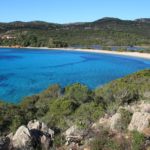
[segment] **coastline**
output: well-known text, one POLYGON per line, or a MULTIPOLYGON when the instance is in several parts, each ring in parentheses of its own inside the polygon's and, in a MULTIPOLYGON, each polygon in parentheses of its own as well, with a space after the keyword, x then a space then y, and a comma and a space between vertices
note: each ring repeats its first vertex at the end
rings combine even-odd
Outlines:
POLYGON ((55 50, 59 50, 74 51, 84 52, 99 53, 107 54, 120 55, 127 56, 136 57, 148 59, 150 59, 150 53, 146 53, 134 52, 120 52, 116 51, 102 50, 88 49, 78 49, 70 47, 71 48, 55 48, 41 47, 23 47, 28 49, 32 48, 30 49, 42 49, 55 50))
POLYGON ((78 49, 70 47, 69 49, 69 47, 65 48, 56 48, 40 47, 12 47, 4 46, 0 46, 0 48, 19 48, 34 49, 39 49, 54 50, 58 50, 73 51, 85 52, 100 53, 106 54, 121 55, 126 56, 137 57, 141 58, 150 59, 150 53, 146 53, 134 52, 123 52, 115 51, 103 50, 87 49, 78 49))

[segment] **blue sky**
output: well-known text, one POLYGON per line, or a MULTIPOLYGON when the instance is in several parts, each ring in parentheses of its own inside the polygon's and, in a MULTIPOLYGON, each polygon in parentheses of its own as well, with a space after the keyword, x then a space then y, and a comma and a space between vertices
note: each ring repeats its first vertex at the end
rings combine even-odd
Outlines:
POLYGON ((40 20, 50 22, 61 23, 80 22, 89 21, 93 21, 99 19, 103 17, 115 17, 123 19, 130 19, 132 20, 138 18, 150 18, 150 0, 0 0, 0 22, 22 21, 27 21, 40 20))

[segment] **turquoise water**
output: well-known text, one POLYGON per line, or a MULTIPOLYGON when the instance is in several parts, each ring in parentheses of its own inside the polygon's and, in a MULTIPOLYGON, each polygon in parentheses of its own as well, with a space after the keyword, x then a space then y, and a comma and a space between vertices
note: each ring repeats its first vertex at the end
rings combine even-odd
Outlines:
POLYGON ((4 48, 0 48, 0 99, 11 102, 18 102, 25 96, 36 94, 45 89, 49 86, 56 83, 61 84, 59 85, 64 86, 78 82, 85 84, 90 88, 93 89, 111 81, 142 69, 150 68, 150 60, 143 59, 116 55, 105 54, 89 53, 85 52, 63 51, 56 50, 50 51, 51 50, 20 49, 4 48))

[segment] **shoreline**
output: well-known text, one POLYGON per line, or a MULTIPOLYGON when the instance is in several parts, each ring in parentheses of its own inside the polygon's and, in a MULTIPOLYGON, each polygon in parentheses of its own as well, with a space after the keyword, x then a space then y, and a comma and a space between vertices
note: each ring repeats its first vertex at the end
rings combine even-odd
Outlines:
MULTIPOLYGON (((134 52, 123 52, 115 51, 103 50, 87 49, 78 49, 70 47, 69 49, 69 47, 65 48, 56 48, 40 47, 19 47, 19 48, 34 49, 38 49, 53 50, 58 50, 73 51, 86 52, 97 53, 110 54, 117 55, 128 56, 141 58, 150 59, 150 53, 146 53, 134 52)), ((18 48, 16 47, 0 46, 0 48, 18 48)))

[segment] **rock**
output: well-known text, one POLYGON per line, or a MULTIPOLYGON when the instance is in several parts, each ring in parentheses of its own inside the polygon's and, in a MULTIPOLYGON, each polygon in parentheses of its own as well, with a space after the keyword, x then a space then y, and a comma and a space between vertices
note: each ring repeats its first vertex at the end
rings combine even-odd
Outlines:
POLYGON ((42 122, 41 125, 42 123, 41 127, 42 125, 41 130, 42 132, 46 134, 49 134, 53 140, 54 135, 54 131, 51 129, 47 127, 47 125, 42 122))
POLYGON ((104 128, 109 129, 110 127, 110 118, 106 113, 105 116, 99 119, 99 121, 92 124, 91 129, 95 130, 95 131, 99 132, 101 127, 104 128))
POLYGON ((27 127, 23 126, 20 126, 13 137, 12 141, 13 145, 13 147, 18 149, 31 147, 32 145, 32 138, 30 132, 27 127))
POLYGON ((49 150, 52 145, 52 141, 51 138, 47 137, 49 136, 43 135, 40 139, 41 144, 41 148, 44 150, 49 150))
POLYGON ((0 139, 0 150, 13 150, 17 149, 24 150, 31 150, 35 149, 48 150, 51 148, 53 142, 54 132, 54 131, 47 127, 47 125, 42 122, 36 120, 30 121, 27 126, 29 127, 24 126, 24 125, 19 127, 14 135, 11 133, 4 138, 5 139, 0 139))
POLYGON ((40 130, 41 128, 41 123, 40 122, 36 120, 32 120, 31 122, 30 120, 27 126, 29 130, 36 129, 36 130, 40 130))
POLYGON ((127 110, 132 113, 139 112, 145 112, 150 113, 150 103, 142 101, 140 102, 139 102, 136 104, 124 106, 122 106, 118 109, 122 109, 122 108, 127 110))
POLYGON ((91 150, 91 148, 90 147, 86 147, 82 150, 91 150))
POLYGON ((150 121, 150 113, 142 112, 135 112, 132 117, 131 121, 128 127, 128 130, 133 131, 134 130, 138 130, 136 131, 142 132, 144 129, 149 127, 150 121))
POLYGON ((143 103, 138 107, 140 107, 140 111, 143 112, 145 112, 150 113, 150 104, 148 103, 143 103))
POLYGON ((0 150, 9 150, 11 148, 10 139, 6 137, 0 137, 0 150))
POLYGON ((12 142, 13 136, 14 136, 12 132, 5 137, 9 138, 12 142))
POLYGON ((45 134, 49 134, 53 140, 54 135, 54 131, 47 127, 47 125, 42 122, 35 120, 33 120, 29 122, 27 126, 29 130, 38 130, 44 133, 45 134))
POLYGON ((106 128, 110 128, 110 122, 111 124, 110 119, 111 118, 102 118, 99 120, 99 124, 104 127, 106 128))
POLYGON ((82 130, 78 127, 75 125, 71 127, 67 130, 66 131, 64 134, 66 138, 66 145, 69 145, 71 143, 79 143, 83 140, 84 136, 86 136, 88 132, 87 131, 86 129, 82 129, 82 130))
POLYGON ((119 113, 117 113, 113 115, 110 119, 110 128, 112 131, 116 131, 120 130, 121 124, 121 114, 119 113))
POLYGON ((142 133, 148 138, 150 138, 150 128, 147 128, 143 129, 142 133))
POLYGON ((47 125, 42 122, 41 122, 37 120, 33 120, 29 122, 27 126, 29 128, 32 138, 33 136, 34 142, 35 143, 40 143, 41 149, 48 150, 49 150, 52 145, 52 143, 54 135, 54 131, 47 127, 47 125))

